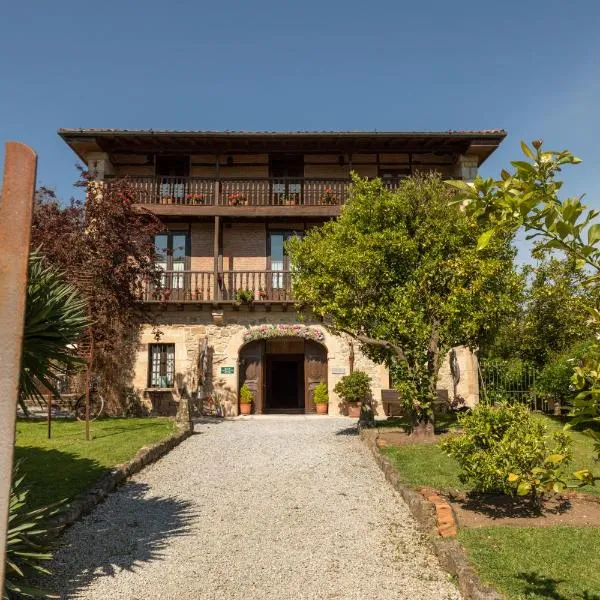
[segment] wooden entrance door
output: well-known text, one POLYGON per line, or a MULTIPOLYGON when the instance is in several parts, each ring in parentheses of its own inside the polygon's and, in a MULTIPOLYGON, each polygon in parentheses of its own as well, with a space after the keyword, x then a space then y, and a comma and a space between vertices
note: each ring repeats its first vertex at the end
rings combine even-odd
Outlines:
POLYGON ((246 384, 250 390, 254 395, 254 412, 261 415, 264 411, 264 366, 263 362, 265 353, 265 341, 259 340, 250 343, 243 347, 239 355, 239 387, 246 384))
POLYGON ((315 406, 313 401, 314 389, 321 382, 327 383, 327 350, 320 344, 311 340, 306 340, 305 345, 305 413, 315 412, 315 406))

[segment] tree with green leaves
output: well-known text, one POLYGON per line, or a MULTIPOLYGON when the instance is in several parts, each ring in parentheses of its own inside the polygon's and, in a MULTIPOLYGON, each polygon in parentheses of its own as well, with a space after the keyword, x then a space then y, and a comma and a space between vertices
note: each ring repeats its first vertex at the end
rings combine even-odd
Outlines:
POLYGON ((582 341, 590 338, 588 308, 593 300, 593 291, 583 285, 586 276, 570 257, 550 256, 548 252, 536 253, 537 263, 523 266, 522 272, 525 283, 521 300, 517 311, 506 322, 501 324, 495 338, 482 350, 482 354, 490 358, 514 359, 519 358, 542 369, 548 361, 582 341))
MULTIPOLYGON (((557 177, 565 165, 577 165, 582 161, 568 150, 558 151, 544 150, 542 140, 534 140, 530 146, 522 141, 521 148, 527 160, 512 161, 513 171, 502 170, 499 180, 478 177, 471 183, 460 181, 449 182, 460 191, 455 203, 461 207, 461 211, 476 219, 484 231, 479 237, 477 247, 483 251, 500 235, 505 235, 507 231, 514 232, 523 227, 529 239, 535 239, 539 251, 563 251, 581 271, 582 279, 581 283, 589 295, 589 336, 597 334, 600 328, 600 313, 597 302, 600 277, 600 232, 599 211, 585 207, 583 196, 562 199, 559 195, 563 183, 557 177)), ((600 346, 591 346, 581 365, 576 366, 573 381, 580 392, 574 402, 573 423, 588 422, 600 423, 600 346)), ((600 451, 600 432, 589 432, 595 437, 600 451)))
POLYGON ((89 323, 85 301, 76 287, 66 281, 56 269, 48 265, 42 255, 37 252, 30 254, 22 353, 19 402, 25 412, 25 400, 29 398, 42 400, 41 389, 45 388, 58 395, 57 383, 67 372, 72 372, 81 366, 83 362, 76 350, 76 345, 89 323))
POLYGON ((293 287, 297 302, 319 315, 332 330, 350 335, 360 343, 363 351, 375 361, 385 363, 399 374, 398 387, 414 418, 416 434, 433 432, 433 403, 436 399, 437 378, 442 359, 454 345, 465 344, 475 349, 505 313, 513 309, 513 300, 519 280, 513 269, 514 250, 506 239, 497 238, 482 252, 476 252, 475 243, 482 230, 465 213, 451 214, 449 207, 456 194, 436 175, 407 177, 395 192, 387 190, 381 179, 367 180, 354 176, 351 197, 339 218, 311 231, 302 239, 290 239, 287 247, 293 266, 293 287))

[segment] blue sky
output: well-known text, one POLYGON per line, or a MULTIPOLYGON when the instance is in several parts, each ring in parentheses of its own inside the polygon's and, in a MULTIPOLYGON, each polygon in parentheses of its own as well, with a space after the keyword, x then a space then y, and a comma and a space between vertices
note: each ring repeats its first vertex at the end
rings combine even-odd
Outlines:
POLYGON ((565 173, 568 194, 586 193, 589 203, 600 207, 600 34, 600 3, 594 0, 535 2, 531 0, 402 2, 374 0, 370 2, 311 0, 293 3, 258 0, 250 2, 121 1, 90 3, 61 0, 52 3, 32 1, 4 3, 0 25, 0 140, 15 139, 29 143, 39 154, 38 181, 67 198, 72 194, 76 158, 56 134, 58 127, 281 130, 434 130, 506 128, 510 136, 480 172, 493 175, 519 154, 519 139, 543 138, 553 149, 569 148, 583 158, 583 164, 565 173))

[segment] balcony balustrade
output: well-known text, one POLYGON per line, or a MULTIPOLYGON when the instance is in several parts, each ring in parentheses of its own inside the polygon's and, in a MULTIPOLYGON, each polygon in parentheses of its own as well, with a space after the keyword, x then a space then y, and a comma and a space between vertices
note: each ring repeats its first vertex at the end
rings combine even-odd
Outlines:
POLYGON ((226 271, 217 273, 217 280, 215 285, 215 271, 164 271, 161 277, 160 285, 148 284, 145 289, 145 302, 190 303, 220 303, 251 304, 255 302, 292 302, 291 279, 291 273, 287 271, 264 270, 260 271, 248 271, 226 271))
MULTIPOLYGON (((138 203, 152 205, 215 206, 248 206, 252 207, 297 206, 338 206, 344 204, 348 197, 351 183, 349 179, 277 178, 212 179, 191 177, 128 177, 128 181, 135 191, 138 203)), ((390 180, 385 183, 390 189, 397 185, 397 180, 390 180)))

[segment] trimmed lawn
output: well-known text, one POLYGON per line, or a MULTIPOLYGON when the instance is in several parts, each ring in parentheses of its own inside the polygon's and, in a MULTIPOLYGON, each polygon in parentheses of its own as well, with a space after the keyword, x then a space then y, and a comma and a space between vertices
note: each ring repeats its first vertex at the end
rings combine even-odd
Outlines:
POLYGON ((52 439, 47 439, 47 422, 19 420, 16 427, 16 437, 15 458, 21 461, 26 486, 31 490, 28 499, 33 508, 72 498, 92 485, 106 469, 131 459, 141 447, 155 443, 169 436, 174 430, 174 422, 168 418, 143 418, 119 419, 107 418, 90 423, 92 438, 88 443, 85 439, 84 422, 57 420, 52 423, 52 439))
MULTIPOLYGON (((408 444, 398 447, 389 447, 382 450, 383 454, 389 458, 405 481, 415 486, 429 486, 444 490, 454 489, 466 491, 468 488, 458 480, 459 469, 455 460, 445 455, 436 444, 421 445, 413 444, 408 444)), ((585 467, 597 475, 599 470, 598 464, 594 459, 593 440, 584 434, 576 431, 568 431, 572 439, 573 462, 570 467, 571 472, 585 467)), ((563 424, 547 416, 539 415, 548 427, 550 432, 562 430, 563 424)), ((595 486, 586 486, 577 490, 600 495, 600 485, 595 486)))
POLYGON ((508 599, 600 600, 600 529, 560 527, 539 528, 491 527, 460 530, 458 537, 482 579, 506 595, 508 599))

